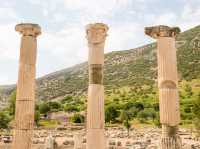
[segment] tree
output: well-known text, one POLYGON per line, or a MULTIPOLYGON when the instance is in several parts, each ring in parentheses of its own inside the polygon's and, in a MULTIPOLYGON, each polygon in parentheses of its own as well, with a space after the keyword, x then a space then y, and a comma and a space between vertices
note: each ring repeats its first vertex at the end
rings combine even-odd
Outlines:
POLYGON ((123 121, 123 125, 126 127, 128 136, 129 136, 131 125, 129 120, 127 119, 123 121))
POLYGON ((194 124, 196 128, 197 132, 198 130, 198 134, 200 137, 200 92, 197 98, 194 102, 193 106, 192 111, 194 118, 194 124))
POLYGON ((46 114, 51 110, 50 106, 47 102, 43 102, 43 103, 39 105, 39 110, 41 114, 46 114))
POLYGON ((153 105, 152 105, 154 109, 154 110, 158 112, 159 110, 159 102, 155 102, 157 103, 153 103, 153 105))
POLYGON ((150 116, 150 115, 149 111, 145 109, 145 110, 140 111, 137 115, 137 118, 141 121, 139 122, 143 122, 147 120, 150 116))
POLYGON ((160 120, 160 116, 159 112, 156 112, 156 116, 154 122, 153 120, 154 125, 160 128, 161 126, 160 120))
POLYGON ((138 111, 144 110, 144 106, 143 103, 138 101, 138 102, 135 103, 135 107, 139 110, 138 111))
POLYGON ((10 115, 14 115, 15 113, 16 97, 16 90, 14 90, 11 94, 9 98, 9 111, 10 115))
POLYGON ((132 107, 128 110, 130 113, 130 115, 131 119, 136 117, 138 112, 138 109, 136 107, 132 107))
POLYGON ((10 121, 11 121, 11 117, 10 117, 8 112, 4 111, 1 111, 0 114, 0 128, 7 129, 10 121))
POLYGON ((189 84, 186 84, 184 89, 186 93, 186 96, 189 98, 193 95, 192 88, 189 84))
POLYGON ((35 118, 34 118, 36 126, 40 125, 39 124, 40 116, 40 112, 41 111, 37 110, 35 112, 35 118))
POLYGON ((130 122, 131 118, 131 113, 129 111, 125 110, 124 109, 121 113, 120 117, 123 124, 127 130, 127 133, 129 137, 129 134, 131 126, 130 122))
POLYGON ((146 108, 145 111, 150 114, 147 116, 152 119, 154 121, 156 118, 156 111, 152 108, 146 108))
POLYGON ((199 95, 197 99, 196 100, 195 99, 193 103, 193 107, 192 111, 194 115, 194 117, 200 119, 200 92, 199 95))
POLYGON ((116 104, 110 103, 112 104, 107 105, 105 109, 105 121, 110 123, 111 122, 115 122, 117 117, 119 116, 119 113, 118 108, 116 104))

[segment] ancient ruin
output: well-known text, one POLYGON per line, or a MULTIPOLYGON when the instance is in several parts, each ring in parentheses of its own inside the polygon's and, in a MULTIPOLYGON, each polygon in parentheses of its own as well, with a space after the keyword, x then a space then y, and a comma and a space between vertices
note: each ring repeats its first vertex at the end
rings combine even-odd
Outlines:
POLYGON ((83 149, 83 142, 82 144, 83 140, 82 135, 80 133, 76 133, 75 135, 74 133, 74 149, 83 149))
POLYGON ((157 39, 157 48, 158 70, 158 85, 159 89, 160 109, 160 121, 162 125, 162 126, 161 149, 180 149, 181 147, 181 140, 178 134, 178 126, 180 122, 179 100, 178 93, 178 80, 177 65, 176 54, 175 39, 176 35, 180 32, 180 28, 171 28, 167 26, 156 26, 154 27, 146 27, 145 29, 145 33, 153 38, 157 39))
POLYGON ((41 28, 36 24, 18 24, 15 29, 21 34, 22 34, 21 41, 20 55, 19 66, 19 71, 17 87, 16 107, 15 116, 15 124, 14 137, 12 147, 12 149, 31 149, 32 143, 32 137, 34 125, 34 118, 35 96, 35 85, 36 59, 37 51, 36 53, 37 46, 37 42, 36 37, 41 34, 41 28))
MULTIPOLYGON (((19 73, 17 87, 16 107, 13 140, 9 139, 3 141, 10 143, 5 144, 6 148, 19 149, 55 149, 59 148, 90 149, 103 149, 112 148, 119 149, 138 148, 152 149, 156 148, 167 149, 186 149, 196 147, 196 148, 200 147, 199 140, 193 139, 189 129, 179 129, 180 117, 179 103, 178 86, 178 80, 177 63, 175 41, 177 35, 180 31, 180 29, 176 27, 172 28, 167 26, 162 26, 146 27, 145 30, 146 35, 156 39, 157 43, 158 83, 159 92, 160 116, 160 121, 162 125, 162 129, 158 128, 138 128, 140 129, 131 128, 129 137, 127 135, 127 131, 122 127, 117 126, 105 128, 104 107, 104 90, 103 79, 104 57, 104 49, 107 33, 109 29, 106 24, 100 23, 90 24, 86 26, 86 35, 89 50, 88 55, 89 81, 86 117, 86 128, 82 125, 71 126, 66 129, 64 125, 58 129, 57 128, 49 134, 47 130, 34 129, 35 85, 36 60, 37 52, 37 36, 41 34, 41 29, 39 25, 26 23, 27 24, 20 24, 16 26, 16 31, 22 34, 21 41, 19 68, 19 73)), ((156 47, 156 43, 134 50, 134 54, 138 52, 142 56, 145 48, 152 48, 156 47)), ((111 63, 122 61, 129 61, 125 55, 123 55, 112 59, 111 63)), ((2 148, 1 143, 0 148, 2 148)))
POLYGON ((104 126, 104 95, 103 76, 104 54, 104 47, 108 29, 107 25, 101 23, 97 23, 95 24, 91 24, 87 25, 86 30, 86 37, 88 41, 89 55, 88 54, 89 74, 89 81, 87 111, 87 149, 97 149, 101 149, 105 148, 104 126))

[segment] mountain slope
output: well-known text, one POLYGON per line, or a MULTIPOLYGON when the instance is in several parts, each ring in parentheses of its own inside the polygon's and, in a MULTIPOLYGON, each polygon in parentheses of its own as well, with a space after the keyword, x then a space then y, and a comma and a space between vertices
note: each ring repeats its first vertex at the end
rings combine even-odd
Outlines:
MULTIPOLYGON (((109 93, 109 90, 119 88, 126 86, 141 86, 145 85, 154 86, 157 75, 156 47, 156 43, 152 43, 139 48, 122 51, 108 53, 105 57, 104 76, 104 81, 106 92, 109 93)), ((85 94, 87 90, 88 78, 87 62, 75 66, 48 75, 38 79, 37 82, 37 98, 40 100, 48 100, 60 98, 68 94, 73 95, 80 95, 85 94)), ((196 79, 200 78, 200 26, 191 29, 180 34, 177 38, 176 44, 178 49, 177 53, 178 65, 179 76, 180 80, 187 80, 196 79)), ((0 100, 4 99, 4 103, 8 96, 14 88, 13 86, 0 86, 0 100)))

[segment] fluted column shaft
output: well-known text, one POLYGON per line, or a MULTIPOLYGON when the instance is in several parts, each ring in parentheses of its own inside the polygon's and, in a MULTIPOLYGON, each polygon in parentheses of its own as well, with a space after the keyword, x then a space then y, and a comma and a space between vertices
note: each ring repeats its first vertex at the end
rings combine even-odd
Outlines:
POLYGON ((89 24, 87 27, 87 35, 89 51, 88 61, 89 67, 89 83, 88 94, 87 113, 87 149, 105 149, 104 125, 104 95, 103 76, 104 54, 104 46, 108 28, 105 24, 97 23, 95 24, 89 24))
POLYGON ((157 39, 157 49, 158 71, 158 80, 160 107, 160 121, 162 125, 162 126, 161 149, 180 149, 181 147, 181 140, 178 134, 178 126, 180 122, 179 100, 178 93, 178 85, 177 62, 176 58, 175 37, 178 32, 179 32, 179 28, 172 28, 165 26, 157 26, 155 27, 150 27, 145 30, 146 34, 152 37, 157 39))
POLYGON ((35 96, 35 92, 34 94, 35 86, 35 78, 36 66, 35 68, 36 60, 36 51, 37 45, 36 36, 40 34, 40 28, 38 25, 34 24, 20 24, 16 26, 16 31, 20 32, 22 34, 21 41, 20 55, 19 66, 18 80, 17 87, 16 108, 15 117, 15 124, 14 137, 12 147, 12 149, 31 149, 32 141, 32 136, 34 124, 34 118, 35 96))
POLYGON ((177 86, 178 88, 178 83, 176 59, 176 57, 175 38, 171 37, 159 37, 157 40, 157 49, 158 69, 158 85, 159 89, 160 109, 160 120, 162 124, 168 124, 172 126, 174 126, 178 125, 180 121, 179 104, 178 95, 178 91, 177 86))
POLYGON ((81 134, 79 133, 77 134, 75 134, 74 137, 74 149, 83 149, 83 139, 81 134))

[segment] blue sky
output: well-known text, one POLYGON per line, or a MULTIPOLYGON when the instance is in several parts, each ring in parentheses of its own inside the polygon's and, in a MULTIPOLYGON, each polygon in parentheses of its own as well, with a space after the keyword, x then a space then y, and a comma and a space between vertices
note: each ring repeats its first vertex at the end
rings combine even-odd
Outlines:
POLYGON ((106 23, 110 28, 105 49, 106 53, 111 51, 131 49, 153 41, 149 37, 145 36, 143 30, 145 26, 148 26, 162 24, 173 26, 179 26, 183 31, 200 24, 200 0, 0 0, 0 71, 0 84, 6 84, 15 83, 17 79, 20 36, 14 29, 15 25, 22 22, 37 23, 42 27, 42 35, 38 39, 37 77, 42 76, 51 72, 72 66, 79 63, 87 60, 87 43, 85 37, 85 25, 89 23, 100 22, 106 23))

